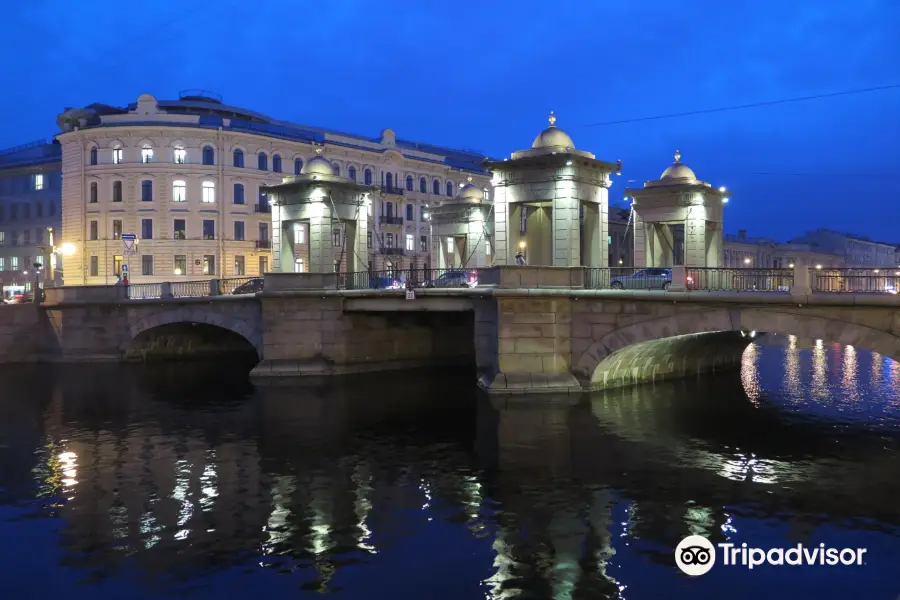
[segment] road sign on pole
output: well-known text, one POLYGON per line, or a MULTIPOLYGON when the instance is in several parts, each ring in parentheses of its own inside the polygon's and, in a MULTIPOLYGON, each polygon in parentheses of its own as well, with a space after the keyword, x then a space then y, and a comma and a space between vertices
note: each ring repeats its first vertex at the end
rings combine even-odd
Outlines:
POLYGON ((136 254, 136 243, 137 239, 135 234, 122 234, 121 238, 123 242, 125 254, 131 255, 136 254))

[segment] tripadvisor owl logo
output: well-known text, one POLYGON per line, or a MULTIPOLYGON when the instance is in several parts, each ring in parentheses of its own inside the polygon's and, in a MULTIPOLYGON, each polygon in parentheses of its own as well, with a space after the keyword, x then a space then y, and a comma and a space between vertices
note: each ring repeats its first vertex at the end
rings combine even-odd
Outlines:
POLYGON ((699 576, 705 574, 714 566, 716 558, 715 549, 713 545, 709 540, 701 536, 693 535, 685 538, 676 546, 675 555, 676 564, 681 571, 690 576, 699 576))

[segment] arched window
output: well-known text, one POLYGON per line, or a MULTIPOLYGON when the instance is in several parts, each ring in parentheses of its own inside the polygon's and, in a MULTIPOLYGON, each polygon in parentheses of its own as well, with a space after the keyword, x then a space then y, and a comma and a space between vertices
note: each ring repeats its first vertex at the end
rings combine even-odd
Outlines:
POLYGON ((258 157, 258 170, 267 170, 268 166, 267 165, 267 155, 263 152, 259 152, 258 157))
POLYGON ((340 165, 336 164, 338 163, 333 163, 333 174, 336 176, 340 176, 341 170, 340 165))
POLYGON ((280 155, 276 154, 272 158, 272 171, 278 173, 282 172, 282 161, 280 155))
POLYGON ((446 184, 446 194, 448 197, 452 197, 454 189, 453 188, 453 183, 449 181, 446 184))
POLYGON ((207 145, 203 147, 202 155, 202 159, 203 165, 215 165, 214 154, 214 150, 212 146, 207 145))
POLYGON ((393 177, 392 173, 386 173, 385 176, 385 184, 387 189, 389 190, 393 189, 393 177))
POLYGON ((152 162, 154 154, 153 148, 149 146, 145 146, 141 148, 141 163, 148 163, 152 162))
POLYGON ((186 150, 182 147, 174 147, 174 162, 177 164, 184 164, 186 161, 186 150))
POLYGON ((98 203, 98 186, 97 182, 91 182, 90 187, 90 196, 89 203, 98 203))
POLYGON ((300 158, 296 158, 294 162, 294 174, 296 175, 300 175, 302 170, 303 164, 303 160, 300 158))
POLYGON ((421 177, 419 183, 419 191, 423 194, 427 192, 427 183, 425 177, 421 177))
POLYGON ((372 184, 372 173, 371 169, 366 168, 364 172, 364 182, 367 186, 372 184))
POLYGON ((92 147, 90 151, 90 165, 97 165, 98 163, 98 150, 96 147, 92 147))
POLYGON ((112 202, 122 202, 122 181, 115 181, 113 183, 113 187, 112 202))
POLYGON ((349 167, 348 168, 348 178, 355 182, 356 180, 356 171, 355 167, 351 166, 349 167))
POLYGON ((409 191, 413 191, 413 177, 409 174, 406 178, 406 190, 409 191))
POLYGON ((233 166, 237 168, 244 168, 244 155, 243 151, 239 149, 235 149, 233 152, 233 166))
POLYGON ((440 183, 436 178, 433 182, 433 194, 438 195, 440 194, 440 183))

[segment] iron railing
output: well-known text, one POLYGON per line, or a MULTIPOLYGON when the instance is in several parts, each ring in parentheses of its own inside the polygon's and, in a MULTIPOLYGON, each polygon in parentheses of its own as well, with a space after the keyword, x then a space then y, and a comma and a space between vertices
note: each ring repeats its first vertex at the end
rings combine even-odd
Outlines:
POLYGON ((255 279, 259 279, 260 278, 248 277, 236 277, 234 278, 229 278, 220 280, 219 292, 224 295, 232 294, 237 288, 255 279))
POLYGON ((381 191, 386 194, 403 195, 404 193, 404 189, 399 187, 391 186, 381 186, 381 191))
POLYGON ((896 294, 900 288, 900 269, 889 268, 850 268, 814 269, 810 271, 811 287, 813 292, 854 293, 887 293, 896 294))
POLYGON ((267 204, 260 204, 258 203, 254 205, 254 213, 271 213, 271 205, 267 204))
POLYGON ((188 297, 198 297, 209 296, 211 292, 211 285, 209 280, 200 280, 194 281, 174 282, 170 283, 170 289, 172 296, 177 298, 188 297))
POLYGON ((649 269, 628 267, 587 267, 585 271, 585 279, 584 286, 588 289, 638 289, 642 290, 653 289, 663 289, 667 282, 671 282, 671 272, 664 269, 655 269, 660 273, 656 274, 645 273, 649 269))
POLYGON ((474 287, 477 283, 477 269, 455 268, 433 269, 424 268, 398 269, 342 273, 338 277, 338 289, 400 289, 411 288, 418 289, 425 288, 474 287), (450 277, 441 277, 449 273, 450 277))
POLYGON ((255 249, 272 249, 272 241, 267 239, 268 240, 255 240, 255 249))
POLYGON ((379 215, 379 223, 382 225, 403 225, 403 217, 398 215, 379 215))
POLYGON ((404 255, 405 251, 402 247, 383 247, 378 249, 378 253, 384 255, 404 255))
POLYGON ((793 284, 793 269, 731 268, 719 268, 685 267, 685 289, 692 291, 758 291, 789 292, 793 284))

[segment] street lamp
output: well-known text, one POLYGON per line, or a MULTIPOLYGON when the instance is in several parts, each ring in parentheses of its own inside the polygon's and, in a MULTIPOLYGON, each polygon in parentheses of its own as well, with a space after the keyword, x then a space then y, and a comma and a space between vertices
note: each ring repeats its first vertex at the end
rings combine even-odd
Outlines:
POLYGON ((525 240, 521 240, 518 245, 519 249, 520 252, 522 256, 523 264, 527 263, 526 251, 527 245, 525 240))
POLYGON ((745 265, 749 265, 751 263, 751 259, 748 257, 743 259, 745 260, 743 261, 745 265))

